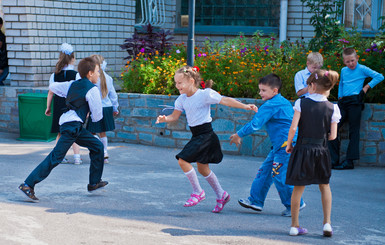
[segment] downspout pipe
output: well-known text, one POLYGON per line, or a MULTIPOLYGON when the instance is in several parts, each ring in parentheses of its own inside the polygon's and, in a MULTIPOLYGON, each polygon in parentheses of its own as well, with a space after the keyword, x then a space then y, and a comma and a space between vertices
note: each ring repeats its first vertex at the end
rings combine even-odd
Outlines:
POLYGON ((288 0, 281 0, 280 3, 281 4, 280 9, 280 24, 279 41, 281 42, 285 41, 287 38, 287 25, 288 7, 288 0))
POLYGON ((195 30, 195 0, 189 0, 188 11, 189 20, 188 23, 189 23, 188 30, 187 50, 187 65, 192 66, 194 65, 194 42, 195 36, 194 38, 195 30))

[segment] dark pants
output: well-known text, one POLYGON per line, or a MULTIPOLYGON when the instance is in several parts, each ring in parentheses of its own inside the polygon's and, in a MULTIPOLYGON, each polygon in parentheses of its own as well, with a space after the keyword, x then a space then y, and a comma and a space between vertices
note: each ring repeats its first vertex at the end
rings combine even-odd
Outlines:
POLYGON ((340 139, 340 129, 347 120, 349 124, 349 140, 347 152, 346 157, 347 160, 355 160, 359 159, 360 124, 361 120, 361 115, 363 107, 362 98, 362 94, 344 97, 338 101, 338 105, 341 112, 341 119, 338 125, 338 132, 337 137, 334 141, 329 141, 329 148, 331 155, 332 165, 339 165, 340 139))
POLYGON ((68 122, 60 126, 60 130, 61 136, 56 145, 49 155, 32 171, 25 181, 26 184, 32 188, 38 183, 45 179, 56 166, 61 163, 70 147, 75 141, 78 145, 89 148, 91 161, 90 165, 89 184, 97 184, 101 179, 104 165, 103 161, 104 157, 103 145, 100 140, 94 137, 90 132, 83 128, 81 122, 68 122))

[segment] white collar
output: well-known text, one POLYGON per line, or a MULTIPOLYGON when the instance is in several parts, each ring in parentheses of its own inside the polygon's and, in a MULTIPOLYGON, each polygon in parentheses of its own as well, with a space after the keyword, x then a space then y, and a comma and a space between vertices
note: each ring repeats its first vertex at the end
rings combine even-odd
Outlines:
POLYGON ((321 94, 313 93, 314 94, 309 94, 308 98, 312 99, 314 101, 319 101, 317 102, 323 101, 327 101, 327 97, 326 96, 321 94))
POLYGON ((62 69, 65 70, 74 70, 74 65, 70 64, 66 66, 62 69))

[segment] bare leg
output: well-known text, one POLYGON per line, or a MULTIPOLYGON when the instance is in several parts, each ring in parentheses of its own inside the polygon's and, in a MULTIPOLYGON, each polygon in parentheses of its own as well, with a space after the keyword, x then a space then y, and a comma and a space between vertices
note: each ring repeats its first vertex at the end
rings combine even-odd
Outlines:
POLYGON ((74 155, 76 154, 80 154, 80 148, 78 144, 74 143, 72 146, 73 151, 74 155))
POLYGON ((203 176, 206 177, 211 173, 211 171, 209 167, 209 164, 205 164, 197 163, 198 172, 203 176))
POLYGON ((300 204, 301 198, 305 188, 305 186, 294 186, 294 187, 291 198, 291 218, 292 222, 291 227, 299 227, 299 214, 300 204))
POLYGON ((184 160, 180 158, 179 158, 178 162, 183 172, 186 172, 184 173, 188 172, 193 168, 191 164, 184 160))
POLYGON ((332 195, 331 191, 330 186, 329 184, 320 184, 319 187, 321 193, 321 197, 323 210, 324 217, 323 222, 323 224, 327 223, 331 224, 331 213, 332 199, 332 195))

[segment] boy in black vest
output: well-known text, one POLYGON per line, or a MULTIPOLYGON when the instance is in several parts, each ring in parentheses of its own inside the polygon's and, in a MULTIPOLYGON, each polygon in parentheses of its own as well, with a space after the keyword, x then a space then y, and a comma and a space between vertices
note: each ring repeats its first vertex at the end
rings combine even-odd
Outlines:
POLYGON ((50 173, 54 167, 61 163, 66 153, 74 142, 81 146, 89 148, 91 161, 90 166, 89 183, 87 187, 88 191, 90 192, 105 186, 109 183, 101 180, 103 169, 104 152, 102 143, 83 127, 83 125, 89 112, 92 121, 96 122, 102 119, 102 104, 99 89, 93 84, 96 84, 100 75, 99 70, 99 66, 94 59, 88 57, 83 59, 79 62, 78 69, 81 79, 76 81, 57 83, 52 83, 49 88, 52 92, 61 97, 66 97, 66 102, 67 110, 60 118, 59 123, 61 136, 56 145, 49 155, 35 168, 23 183, 18 188, 33 201, 39 200, 35 195, 34 190, 34 186, 46 178, 50 173))

